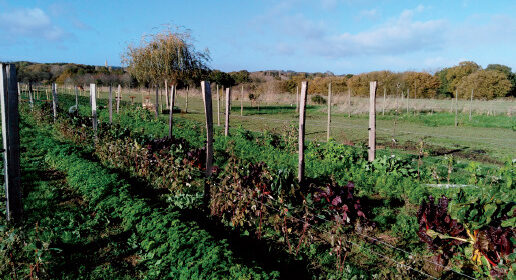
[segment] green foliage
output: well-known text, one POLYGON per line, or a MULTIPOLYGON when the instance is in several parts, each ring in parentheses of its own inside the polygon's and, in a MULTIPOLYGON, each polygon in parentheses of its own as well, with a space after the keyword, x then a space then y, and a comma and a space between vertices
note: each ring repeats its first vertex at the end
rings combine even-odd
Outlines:
POLYGON ((325 104, 327 103, 326 99, 325 99, 320 95, 317 94, 317 95, 312 96, 311 98, 312 102, 316 103, 317 104, 325 104))

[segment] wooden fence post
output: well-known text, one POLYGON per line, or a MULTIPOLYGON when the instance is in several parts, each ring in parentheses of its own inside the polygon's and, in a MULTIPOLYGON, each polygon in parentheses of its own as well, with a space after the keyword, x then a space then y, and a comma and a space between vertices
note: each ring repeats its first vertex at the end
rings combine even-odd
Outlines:
POLYGON ((306 120, 305 114, 307 95, 307 90, 308 82, 304 80, 301 84, 301 95, 299 111, 299 125, 298 150, 299 148, 298 157, 298 182, 300 183, 303 181, 305 164, 304 159, 304 151, 305 129, 305 118, 306 120))
POLYGON ((90 84, 90 95, 91 99, 92 115, 92 127, 94 131, 95 136, 96 135, 97 129, 97 121, 96 94, 96 84, 90 84))
MULTIPOLYGON (((212 173, 213 155, 213 123, 212 100, 211 91, 209 82, 205 81, 201 81, 201 87, 202 95, 204 103, 204 107, 206 123, 206 135, 207 139, 206 148, 206 177, 210 177, 212 173)), ((204 191, 204 195, 203 199, 205 207, 209 207, 210 195, 210 185, 205 181, 204 191)))
POLYGON ((375 152, 376 148, 375 144, 376 130, 375 132, 376 114, 376 97, 377 81, 371 81, 370 84, 370 92, 369 115, 369 134, 368 157, 368 161, 374 161, 375 157, 375 152))
POLYGON ((351 116, 351 88, 348 88, 348 118, 352 117, 351 116))
POLYGON ((458 92, 456 89, 455 96, 455 127, 459 126, 458 125, 458 92))
POLYGON ((14 64, 0 64, 0 95, 3 143, 4 173, 4 181, 6 200, 6 213, 7 221, 16 223, 21 221, 23 212, 21 185, 20 156, 19 116, 18 107, 19 97, 18 93, 19 89, 16 76, 16 69, 14 64))
POLYGON ((52 85, 52 89, 53 105, 53 112, 54 122, 56 121, 57 117, 57 107, 58 103, 57 96, 57 84, 53 83, 52 85))
POLYGON ((327 141, 331 140, 330 139, 330 133, 331 115, 331 102, 332 92, 331 81, 328 86, 328 99, 327 120, 327 141))
POLYGON ((188 113, 188 104, 189 90, 189 86, 187 86, 186 94, 185 99, 185 113, 188 113))
POLYGON ((155 113, 157 119, 159 116, 159 86, 156 85, 155 98, 155 113))
POLYGON ((296 86, 296 113, 300 112, 299 111, 299 86, 296 86))
POLYGON ((170 101, 169 97, 168 86, 168 81, 166 78, 164 82, 165 92, 165 100, 166 108, 167 108, 171 107, 169 105, 169 99, 170 101))
POLYGON ((406 105, 407 114, 409 114, 409 105, 410 93, 410 89, 407 89, 406 105))
POLYGON ((241 116, 243 116, 243 100, 244 98, 243 85, 241 87, 241 101, 240 99, 241 107, 241 116))
POLYGON ((217 100, 217 126, 220 126, 220 97, 219 90, 219 86, 217 83, 217 90, 216 94, 217 100))
POLYGON ((231 107, 231 90, 228 86, 228 88, 226 88, 226 94, 225 119, 225 136, 227 137, 229 134, 229 119, 231 107))
POLYGON ((385 114, 386 102, 386 89, 384 85, 384 90, 383 101, 382 112, 382 116, 386 115, 385 114))
POLYGON ((109 88, 108 104, 109 116, 109 123, 112 124, 112 114, 113 110, 112 93, 112 86, 110 83, 109 88))
POLYGON ((31 89, 28 93, 29 97, 29 105, 31 110, 33 109, 34 105, 33 91, 31 89))
POLYGON ((74 85, 75 100, 75 104, 77 112, 77 113, 79 112, 78 101, 79 92, 77 86, 74 85))
POLYGON ((474 89, 472 89, 471 92, 470 102, 469 115, 469 119, 471 122, 472 118, 472 111, 473 99, 474 89))
POLYGON ((171 85, 170 97, 169 106, 169 135, 168 133, 169 138, 172 138, 173 132, 172 134, 173 128, 173 109, 175 101, 175 96, 174 92, 175 88, 175 85, 171 85))
POLYGON ((116 110, 117 114, 119 114, 119 109, 122 96, 121 95, 121 86, 119 83, 117 90, 117 98, 118 96, 116 106, 117 107, 116 110))

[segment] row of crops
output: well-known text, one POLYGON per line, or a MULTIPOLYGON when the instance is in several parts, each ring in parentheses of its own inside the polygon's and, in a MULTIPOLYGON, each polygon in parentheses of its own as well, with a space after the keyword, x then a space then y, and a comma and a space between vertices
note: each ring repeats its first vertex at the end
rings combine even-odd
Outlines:
MULTIPOLYGON (((411 156, 383 155, 370 164, 364 148, 345 146, 332 141, 326 143, 310 142, 306 149, 306 180, 300 185, 295 178, 297 159, 295 130, 287 131, 282 135, 250 132, 240 128, 231 129, 229 138, 216 130, 213 176, 205 178, 204 124, 175 117, 173 138, 167 138, 168 126, 164 115, 158 119, 150 112, 123 103, 121 114, 113 116, 113 124, 108 124, 107 110, 101 109, 99 131, 93 136, 88 106, 79 106, 79 111, 72 113, 62 109, 55 124, 50 104, 37 104, 33 111, 24 107, 24 121, 31 124, 40 137, 31 148, 46 154, 44 163, 67 175, 67 183, 105 216, 94 228, 116 224, 118 229, 133 234, 116 246, 126 246, 132 257, 134 274, 141 277, 232 278, 286 277, 325 278, 444 278, 449 279, 514 277, 515 258, 516 185, 515 181, 516 163, 511 161, 496 169, 484 169, 478 164, 461 165, 452 159, 430 161, 411 156), (461 188, 436 188, 426 185, 435 182, 436 174, 453 183, 470 184, 461 188), (177 241, 190 238, 187 245, 177 241), (207 185, 210 196, 203 195, 207 185)), ((60 108, 72 106, 72 98, 62 95, 60 108)), ((48 263, 60 253, 50 251, 48 263)), ((59 248, 57 241, 46 247, 59 248)), ((80 104, 88 104, 85 97, 80 104)))

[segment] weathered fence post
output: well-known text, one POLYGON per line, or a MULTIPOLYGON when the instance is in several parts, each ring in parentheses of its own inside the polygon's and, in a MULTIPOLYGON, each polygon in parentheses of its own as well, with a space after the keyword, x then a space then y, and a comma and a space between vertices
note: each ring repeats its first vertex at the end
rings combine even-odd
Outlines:
POLYGON ((169 98, 168 85, 168 81, 166 78, 164 82, 165 92, 165 100, 166 108, 167 108, 171 107, 169 105, 169 98))
POLYGON ((456 89, 455 96, 455 127, 459 126, 458 125, 458 92, 456 89))
POLYGON ((299 86, 296 86, 296 113, 300 112, 299 111, 299 86))
POLYGON ((352 117, 351 116, 351 88, 348 88, 348 118, 352 117))
POLYGON ((375 132, 376 114, 376 97, 377 81, 371 81, 370 84, 370 92, 369 115, 369 134, 368 157, 368 161, 374 161, 375 157, 375 152, 376 148, 375 144, 376 130, 375 132))
POLYGON ((231 90, 228 86, 228 88, 226 88, 226 94, 225 119, 225 136, 227 137, 229 134, 229 119, 231 107, 231 90))
POLYGON ((119 113, 119 109, 122 96, 121 95, 121 86, 119 83, 117 90, 117 98, 116 111, 118 115, 119 113))
POLYGON ((112 93, 112 86, 110 83, 109 88, 108 104, 109 116, 109 123, 112 124, 112 114, 113 110, 112 93))
POLYGON ((307 90, 308 82, 304 80, 301 84, 301 95, 299 111, 299 125, 298 150, 298 182, 300 183, 303 181, 305 164, 304 159, 304 151, 305 129, 305 118, 306 120, 305 114, 307 95, 307 90))
POLYGON ((386 102, 386 89, 384 85, 384 90, 383 101, 382 112, 382 116, 386 115, 385 114, 386 102))
POLYGON ((170 93, 169 110, 169 135, 168 133, 169 138, 172 138, 173 122, 173 109, 175 101, 175 95, 174 93, 175 85, 173 85, 172 84, 170 93))
POLYGON ((155 113, 157 119, 159 116, 159 86, 156 86, 155 97, 155 113))
POLYGON ((470 102, 469 115, 469 119, 471 122, 472 118, 472 113, 473 99, 474 89, 472 89, 471 92, 470 102))
POLYGON ((189 86, 187 86, 186 94, 185 99, 185 113, 188 113, 188 104, 189 90, 189 86))
MULTIPOLYGON (((205 114, 206 124, 206 134, 207 138, 206 149, 206 177, 210 177, 212 173, 213 155, 213 122, 212 103, 212 99, 210 85, 208 81, 202 81, 201 84, 202 98, 203 96, 205 114)), ((204 190, 204 194, 203 201, 204 199, 204 204, 208 209, 210 198, 210 186, 208 182, 205 182, 204 190)))
POLYGON ((330 134, 331 116, 331 104, 332 90, 331 83, 329 83, 328 88, 328 99, 327 120, 327 141, 331 140, 330 139, 330 134))
POLYGON ((78 104, 78 100, 79 92, 77 86, 74 85, 75 100, 75 104, 77 112, 77 114, 79 109, 78 104))
POLYGON ((96 84, 90 84, 90 95, 91 99, 92 115, 92 126, 95 134, 96 136, 97 128, 97 121, 96 94, 96 84))
POLYGON ((241 116, 243 116, 243 100, 244 98, 243 85, 241 87, 241 99, 240 101, 241 105, 240 103, 241 107, 241 116))
POLYGON ((19 113, 18 108, 19 89, 16 76, 16 69, 14 64, 0 64, 0 95, 3 143, 4 171, 4 180, 6 200, 6 213, 7 221, 16 223, 21 221, 23 212, 22 201, 21 182, 20 159, 19 113))
POLYGON ((217 100, 217 126, 220 126, 220 100, 219 87, 217 83, 217 90, 216 94, 217 100))
POLYGON ((57 117, 57 102, 58 104, 57 95, 57 86, 54 82, 52 85, 52 89, 53 105, 53 112, 54 122, 56 121, 57 117))
POLYGON ((31 89, 28 93, 29 97, 29 105, 31 109, 32 110, 34 106, 34 102, 33 93, 31 89))
POLYGON ((409 114, 409 105, 410 93, 410 89, 407 89, 406 105, 407 114, 409 114))

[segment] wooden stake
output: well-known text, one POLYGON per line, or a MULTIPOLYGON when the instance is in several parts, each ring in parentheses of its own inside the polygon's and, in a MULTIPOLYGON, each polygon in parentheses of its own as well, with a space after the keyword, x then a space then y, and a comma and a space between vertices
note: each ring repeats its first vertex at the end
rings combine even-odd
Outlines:
POLYGON ((113 110, 112 93, 112 87, 110 83, 109 88, 108 104, 109 114, 109 124, 112 124, 112 114, 113 110))
POLYGON ((189 90, 189 86, 187 86, 186 94, 185 99, 185 113, 188 113, 188 102, 189 90))
POLYGON ((352 117, 351 116, 351 88, 348 88, 348 118, 352 117))
POLYGON ((4 181, 6 200, 6 217, 9 222, 17 223, 21 221, 23 212, 21 184, 20 157, 19 115, 18 109, 19 89, 16 76, 16 69, 14 64, 0 64, 0 101, 2 125, 4 169, 4 181))
POLYGON ((231 107, 231 90, 228 86, 228 88, 226 88, 226 99, 225 118, 225 136, 227 137, 229 134, 229 119, 231 107))
POLYGON ((456 89, 455 96, 455 127, 459 126, 458 125, 458 92, 456 89))
POLYGON ((172 84, 170 93, 169 112, 169 138, 172 138, 173 132, 172 134, 173 124, 173 109, 175 101, 175 95, 174 93, 175 89, 175 85, 173 85, 172 84))
POLYGON ((407 89, 407 93, 406 104, 407 115, 409 112, 409 105, 410 93, 410 89, 407 89))
POLYGON ((122 98, 121 93, 121 86, 119 83, 117 90, 117 97, 118 95, 116 107, 117 114, 119 114, 119 111, 121 99, 122 98))
MULTIPOLYGON (((205 113, 206 125, 206 135, 207 139, 206 146, 206 177, 210 177, 212 173, 213 155, 213 123, 212 102, 212 98, 211 94, 210 85, 208 81, 202 81, 201 84, 202 97, 203 97, 205 113)), ((204 192, 204 196, 203 198, 205 207, 209 205, 210 197, 210 185, 205 181, 204 192)))
POLYGON ((165 86, 165 103, 167 108, 171 107, 169 105, 169 97, 168 86, 168 82, 166 78, 164 82, 165 86))
POLYGON ((216 91, 217 99, 217 126, 220 126, 220 100, 219 87, 217 83, 217 93, 216 91))
POLYGON ((74 86, 75 98, 75 103, 77 104, 75 104, 77 112, 77 113, 79 112, 78 109, 79 111, 78 102, 78 98, 79 92, 77 86, 74 86))
POLYGON ((329 83, 328 88, 328 99, 327 120, 327 141, 331 140, 330 139, 330 133, 331 115, 331 102, 332 92, 331 83, 329 83))
POLYGON ((92 112, 92 126, 94 131, 95 137, 96 138, 97 127, 98 123, 97 122, 97 118, 96 91, 96 84, 90 84, 90 92, 92 112))
POLYGON ((375 144, 376 130, 375 132, 376 116, 376 97, 377 83, 376 81, 372 81, 371 83, 370 81, 370 93, 369 116, 369 134, 368 157, 368 161, 372 162, 375 158, 375 152, 376 148, 375 144))
POLYGON ((384 85, 384 91, 383 100, 382 115, 383 116, 385 115, 386 99, 386 89, 384 85))
POLYGON ((308 82, 304 80, 301 84, 301 95, 299 111, 299 134, 298 143, 299 147, 298 158, 298 182, 301 183, 304 177, 304 169, 305 165, 304 158, 304 151, 305 129, 305 114, 307 95, 307 90, 308 82))
POLYGON ((299 111, 299 86, 296 86, 296 113, 300 112, 299 111))
POLYGON ((159 86, 156 86, 155 97, 155 113, 157 119, 159 116, 159 86))
POLYGON ((241 116, 243 116, 243 100, 244 98, 243 85, 241 87, 241 101, 240 99, 241 103, 240 101, 241 105, 241 116))
POLYGON ((53 106, 53 112, 54 122, 56 121, 57 117, 57 102, 58 104, 57 95, 57 86, 54 82, 52 85, 53 89, 52 87, 53 106))
POLYGON ((470 102, 469 115, 469 119, 471 122, 472 118, 472 111, 473 99, 474 89, 472 89, 471 92, 470 102))

